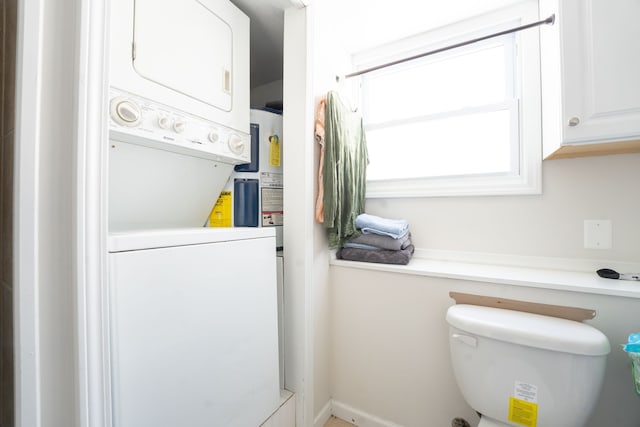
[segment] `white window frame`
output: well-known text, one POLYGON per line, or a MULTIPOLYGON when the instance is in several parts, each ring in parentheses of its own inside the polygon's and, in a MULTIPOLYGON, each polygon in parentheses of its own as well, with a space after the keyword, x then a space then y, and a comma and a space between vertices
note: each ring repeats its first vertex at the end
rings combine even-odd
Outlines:
MULTIPOLYGON (((519 133, 519 167, 515 174, 496 174, 437 177, 367 181, 367 198, 420 197, 505 195, 520 195, 541 194, 542 188, 541 178, 542 156, 540 70, 539 28, 532 28, 516 33, 516 48, 518 52, 516 56, 516 89, 519 100, 516 106, 519 120, 513 131, 519 133)), ((538 17, 537 1, 524 1, 515 5, 395 42, 353 55, 353 65, 357 70, 366 68, 466 40, 536 21, 538 17)))

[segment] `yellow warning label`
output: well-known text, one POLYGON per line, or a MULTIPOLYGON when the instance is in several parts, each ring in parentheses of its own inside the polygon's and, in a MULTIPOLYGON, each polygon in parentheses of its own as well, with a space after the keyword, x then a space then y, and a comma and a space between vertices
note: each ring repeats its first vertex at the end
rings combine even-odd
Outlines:
POLYGON ((509 412, 508 417, 509 421, 520 424, 527 427, 536 427, 537 423, 537 417, 538 405, 537 403, 529 402, 512 397, 510 397, 509 412))
POLYGON ((209 216, 209 227, 232 227, 232 191, 222 191, 209 216))
POLYGON ((281 151, 280 140, 278 136, 274 134, 269 137, 270 147, 270 151, 269 162, 270 166, 280 167, 281 163, 281 151))

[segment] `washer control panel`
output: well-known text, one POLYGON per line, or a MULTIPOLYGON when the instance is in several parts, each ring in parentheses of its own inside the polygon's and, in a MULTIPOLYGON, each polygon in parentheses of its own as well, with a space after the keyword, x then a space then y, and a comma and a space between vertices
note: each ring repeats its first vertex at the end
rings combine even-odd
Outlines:
POLYGON ((121 141, 232 164, 250 163, 250 135, 187 113, 179 111, 132 94, 111 88, 109 92, 109 112, 110 118, 109 123, 110 139, 121 141))

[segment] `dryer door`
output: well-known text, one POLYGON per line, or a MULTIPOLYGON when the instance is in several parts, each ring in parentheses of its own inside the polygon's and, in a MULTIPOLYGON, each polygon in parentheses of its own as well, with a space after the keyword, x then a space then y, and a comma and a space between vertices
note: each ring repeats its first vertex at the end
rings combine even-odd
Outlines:
POLYGON ((199 1, 151 0, 135 0, 133 65, 137 73, 144 78, 225 111, 231 111, 232 107, 233 49, 233 37, 232 26, 222 17, 216 14, 199 1))

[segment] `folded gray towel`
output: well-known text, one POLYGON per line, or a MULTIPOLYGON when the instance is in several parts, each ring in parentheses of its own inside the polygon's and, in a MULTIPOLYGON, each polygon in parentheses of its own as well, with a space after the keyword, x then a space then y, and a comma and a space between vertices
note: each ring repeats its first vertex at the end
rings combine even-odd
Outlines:
POLYGON ((384 236, 376 234, 362 234, 356 237, 349 239, 344 246, 347 247, 358 247, 365 248, 360 246, 351 246, 351 244, 362 245, 383 249, 392 250, 397 250, 404 249, 411 244, 411 233, 409 232, 402 237, 398 239, 388 236, 384 236))
POLYGON ((414 246, 409 244, 405 249, 397 250, 373 250, 354 248, 341 248, 337 251, 336 255, 338 259, 376 263, 393 264, 405 265, 408 264, 414 252, 414 246))
POLYGON ((353 243, 349 241, 347 241, 347 242, 343 244, 343 248, 355 248, 371 250, 383 250, 383 248, 378 247, 365 244, 355 243, 353 243))

